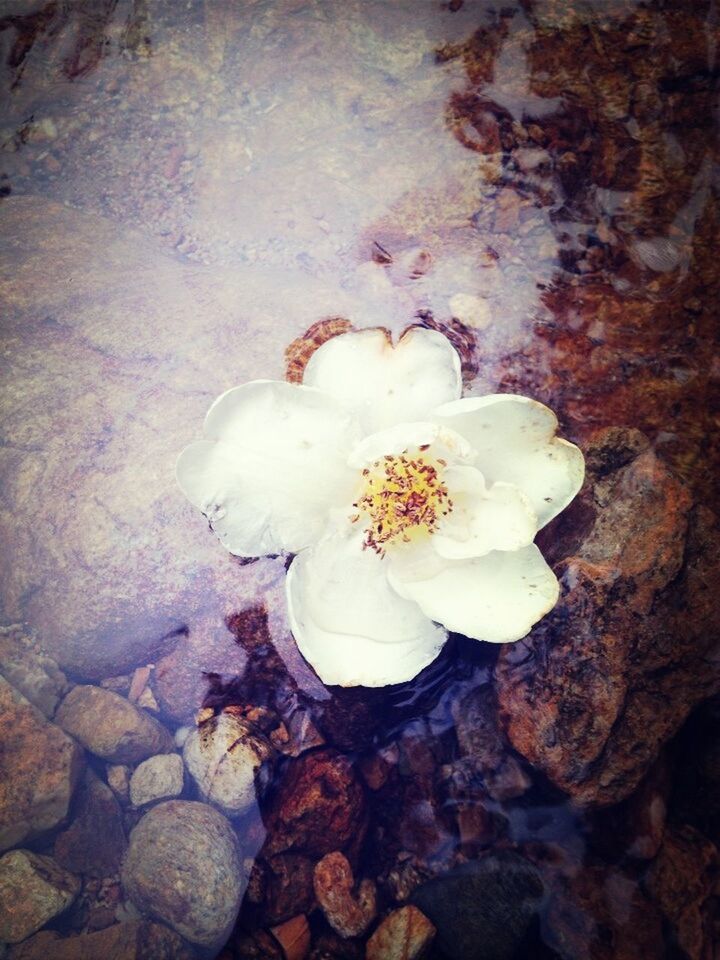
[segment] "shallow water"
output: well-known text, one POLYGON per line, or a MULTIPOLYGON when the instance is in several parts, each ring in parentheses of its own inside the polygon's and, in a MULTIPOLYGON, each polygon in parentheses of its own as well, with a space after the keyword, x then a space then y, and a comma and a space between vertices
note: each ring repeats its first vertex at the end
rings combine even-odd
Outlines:
MULTIPOLYGON (((378 918, 401 904, 426 880, 506 851, 537 869, 543 887, 526 916, 517 889, 483 888, 516 941, 505 944, 490 920, 469 910, 440 930, 431 956, 604 958, 710 956, 717 923, 717 774, 717 615, 712 604, 719 546, 713 511, 718 473, 717 248, 717 13, 714 3, 454 2, 164 1, 0 2, 0 183, 2 326, 1 526, 0 595, 6 677, 23 691, 44 650, 72 683, 97 684, 139 703, 173 732, 238 706, 272 742, 275 761, 261 779, 253 812, 234 820, 247 872, 258 857, 227 956, 269 956, 279 947, 266 931, 299 913, 310 917, 313 957, 363 957, 367 935, 341 940, 314 904, 309 871, 324 853, 343 848, 356 876, 378 883, 378 918), (456 636, 417 681, 388 691, 328 690, 298 653, 284 614, 285 557, 242 564, 229 557, 176 487, 173 464, 217 394, 248 379, 284 377, 287 347, 320 320, 339 317, 398 333, 414 321, 446 329, 462 351, 468 394, 518 391, 556 409, 564 434, 585 449, 591 469, 585 492, 543 535, 542 547, 564 581, 562 607, 528 638, 503 651, 456 636), (283 825, 306 757, 334 763, 347 756, 362 799, 355 836, 286 838, 283 825), (463 953, 464 923, 486 952, 463 953)), ((117 874, 75 869, 85 887, 74 906, 48 920, 48 928, 75 935, 100 929, 97 910, 110 898, 105 924, 134 917, 117 874)), ((64 820, 10 844, 56 857, 58 832, 80 814, 77 793, 64 820)), ((120 805, 126 833, 141 819, 125 797, 120 805)), ((105 781, 108 764, 87 751, 88 768, 105 781)), ((199 796, 187 774, 182 798, 199 796)))

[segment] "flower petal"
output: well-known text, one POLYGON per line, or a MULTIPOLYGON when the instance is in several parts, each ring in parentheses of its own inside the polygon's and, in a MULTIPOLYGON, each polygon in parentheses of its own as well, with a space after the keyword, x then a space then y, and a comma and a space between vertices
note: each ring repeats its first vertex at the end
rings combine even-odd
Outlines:
POLYGON ((482 473, 474 467, 452 466, 444 471, 442 479, 448 490, 452 508, 448 516, 444 517, 432 539, 433 546, 440 556, 451 559, 461 559, 481 556, 494 550, 513 551, 532 543, 537 531, 537 517, 526 495, 512 484, 498 482, 487 488, 482 473))
POLYGON ((559 589, 556 577, 534 543, 517 551, 496 551, 479 558, 451 562, 437 575, 424 580, 401 580, 398 572, 391 564, 389 580, 400 595, 416 601, 426 615, 451 630, 473 638, 490 642, 510 642, 524 637, 536 622, 552 609, 558 599, 559 589))
POLYGON ((178 481, 186 496, 207 516, 214 531, 229 551, 239 556, 259 556, 286 550, 295 552, 316 541, 322 533, 330 509, 351 500, 358 476, 346 463, 348 451, 358 438, 358 428, 350 415, 333 400, 310 388, 274 381, 254 381, 224 393, 211 407, 205 420, 206 439, 189 445, 181 454, 176 469, 178 481))
POLYGON ((369 435, 365 437, 352 448, 348 461, 351 467, 360 469, 371 464, 386 455, 399 455, 407 451, 414 453, 418 448, 426 446, 430 448, 427 453, 428 459, 440 457, 446 458, 450 462, 471 463, 475 458, 475 453, 465 439, 454 430, 429 422, 403 422, 369 435))
POLYGON ((447 338, 435 331, 412 326, 394 347, 383 329, 369 329, 343 334, 324 343, 312 356, 305 370, 304 383, 322 390, 351 407, 362 423, 365 433, 371 433, 400 422, 424 419, 435 407, 460 397, 462 388, 459 356, 447 338))
POLYGON ((539 528, 543 527, 569 504, 582 485, 584 477, 584 460, 582 452, 575 445, 555 436, 558 424, 556 416, 548 407, 527 397, 509 394, 463 399, 441 406, 430 418, 461 433, 478 453, 475 464, 490 484, 499 481, 512 483, 525 493, 537 515, 539 528))
POLYGON ((377 687, 408 681, 436 658, 446 639, 446 632, 428 619, 415 602, 401 598, 390 586, 387 579, 387 563, 370 549, 362 550, 362 536, 345 536, 336 534, 325 538, 293 560, 285 580, 291 628, 300 651, 326 684, 377 687))

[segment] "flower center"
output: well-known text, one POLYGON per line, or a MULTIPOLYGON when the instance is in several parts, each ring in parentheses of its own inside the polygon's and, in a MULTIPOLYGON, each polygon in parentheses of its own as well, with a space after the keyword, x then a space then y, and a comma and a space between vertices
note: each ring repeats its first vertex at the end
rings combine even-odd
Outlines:
MULTIPOLYGON (((412 533, 418 530, 433 534, 441 517, 449 513, 454 505, 440 476, 447 462, 439 458, 432 460, 421 455, 409 456, 406 450, 402 455, 386 455, 363 470, 363 484, 362 493, 353 505, 359 512, 350 517, 353 523, 358 522, 364 513, 369 520, 364 545, 384 556, 387 542, 399 539, 410 543, 412 533)), ((427 446, 418 448, 423 453, 427 446)))

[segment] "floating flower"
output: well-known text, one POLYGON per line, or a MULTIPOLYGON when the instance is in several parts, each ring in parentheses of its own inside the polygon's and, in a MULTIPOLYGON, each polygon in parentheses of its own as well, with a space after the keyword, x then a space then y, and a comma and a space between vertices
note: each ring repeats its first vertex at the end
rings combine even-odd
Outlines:
POLYGON ((558 581, 533 541, 537 532, 571 502, 583 482, 584 460, 578 447, 555 436, 558 421, 551 410, 530 398, 508 394, 461 398, 460 359, 448 339, 436 331, 412 326, 394 347, 384 331, 375 329, 344 333, 319 347, 306 366, 302 385, 259 379, 231 389, 215 400, 205 419, 204 438, 185 448, 176 467, 180 486, 230 552, 246 558, 286 552, 296 554, 287 574, 286 589, 290 624, 300 651, 327 684, 379 686, 410 680, 435 659, 451 630, 479 640, 502 643, 521 639, 558 601, 558 581))

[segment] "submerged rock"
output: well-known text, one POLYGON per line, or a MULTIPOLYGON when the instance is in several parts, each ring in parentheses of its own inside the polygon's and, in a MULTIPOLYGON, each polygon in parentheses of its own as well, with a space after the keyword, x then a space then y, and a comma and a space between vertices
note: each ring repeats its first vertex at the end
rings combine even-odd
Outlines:
POLYGON ((408 905, 390 913, 377 928, 367 942, 366 960, 422 960, 435 936, 437 930, 427 917, 415 906, 408 905))
POLYGON ((94 877, 107 877, 117 873, 127 845, 120 807, 116 798, 109 787, 89 772, 78 793, 78 802, 75 818, 69 827, 57 836, 54 847, 55 858, 63 867, 76 873, 94 877))
POLYGON ((202 624, 188 635, 181 637, 173 650, 158 661, 151 680, 152 688, 163 711, 175 720, 184 723, 191 722, 213 686, 230 682, 243 675, 247 662, 247 655, 223 622, 202 624))
POLYGON ((312 909, 315 901, 313 882, 314 862, 311 858, 295 853, 281 853, 255 864, 262 877, 262 894, 260 900, 260 915, 265 923, 278 924, 290 919, 299 911, 308 912, 312 909))
POLYGON ((523 941, 544 894, 544 887, 537 869, 525 859, 511 852, 502 851, 465 864, 418 887, 411 895, 411 902, 425 914, 437 929, 438 945, 450 960, 512 960, 523 941))
POLYGON ((192 943, 211 950, 219 948, 226 940, 235 922, 246 880, 237 839, 228 820, 210 805, 190 801, 171 800, 152 808, 131 832, 129 848, 122 871, 123 887, 133 903, 141 911, 162 920, 192 943))
POLYGON ((188 736, 183 749, 185 763, 203 798, 215 804, 227 815, 233 817, 241 816, 256 805, 258 796, 269 777, 269 768, 274 752, 268 740, 244 720, 230 712, 224 712, 206 720, 188 736))
POLYGON ((530 779, 506 745, 498 724, 497 702, 493 688, 489 683, 470 690, 461 700, 453 702, 452 709, 461 756, 466 758, 471 768, 482 777, 484 786, 490 796, 500 801, 523 795, 530 785, 530 779))
POLYGON ((569 876, 553 876, 544 935, 548 945, 561 960, 576 960, 587 957, 596 960, 637 960, 641 958, 662 958, 667 956, 660 913, 638 887, 634 879, 620 869, 598 865, 573 869, 569 876))
POLYGON ((0 942, 17 943, 32 935, 48 922, 71 905, 80 891, 80 882, 75 876, 63 869, 51 858, 23 850, 13 850, 0 858, 0 942))
POLYGON ((320 856, 337 850, 344 851, 352 844, 361 842, 366 829, 365 799, 362 787, 349 759, 336 751, 325 749, 304 754, 290 765, 269 809, 266 821, 268 835, 264 850, 266 856, 290 850, 320 856))
POLYGON ((132 771, 129 766, 121 764, 108 764, 106 774, 108 784, 121 803, 126 803, 129 799, 129 788, 132 771))
POLYGON ((56 722, 68 733, 77 739, 92 753, 115 764, 136 763, 151 755, 162 752, 172 752, 174 744, 169 732, 148 714, 117 694, 92 685, 82 685, 74 688, 65 698, 57 711, 56 722))
POLYGON ((711 515, 702 509, 690 513, 690 495, 654 455, 637 442, 637 431, 603 430, 587 451, 591 468, 589 500, 596 517, 573 556, 561 567, 563 593, 556 609, 524 641, 502 647, 497 668, 497 693, 510 743, 561 788, 583 803, 613 804, 631 794, 654 760, 661 744, 677 730, 695 704, 720 686, 720 675, 712 666, 718 613, 709 588, 720 577, 720 555, 717 551, 718 533, 711 515))
POLYGON ((0 677, 0 720, 4 734, 3 748, 0 752, 0 851, 37 837, 61 824, 68 814, 70 803, 84 764, 84 755, 79 746, 60 729, 47 721, 40 711, 33 706, 4 679, 0 677))
POLYGON ((311 940, 309 926, 305 914, 295 916, 279 926, 273 927, 271 932, 282 948, 285 960, 304 960, 310 949, 311 940))
POLYGON ((130 798, 134 807, 138 808, 159 800, 176 798, 182 793, 184 784, 184 767, 182 759, 178 754, 161 754, 144 760, 136 769, 132 775, 129 786, 130 798))
POLYGON ((364 878, 356 889, 352 869, 346 857, 341 852, 333 852, 322 858, 315 867, 313 880, 315 893, 319 904, 330 926, 343 938, 356 937, 364 934, 376 917, 376 891, 374 882, 364 878))
POLYGON ((711 948, 703 911, 706 902, 713 892, 720 870, 720 858, 714 845, 690 826, 668 832, 659 853, 645 877, 645 888, 662 912, 673 934, 673 941, 690 960, 703 960, 711 948))
POLYGON ((19 627, 1 627, 0 632, 0 673, 35 706, 48 718, 52 718, 60 701, 70 687, 67 679, 54 660, 34 647, 31 641, 19 627))
POLYGON ((135 920, 113 925, 101 931, 62 938, 56 931, 43 931, 13 949, 10 960, 101 960, 195 960, 197 955, 179 935, 161 924, 145 921, 135 920))

